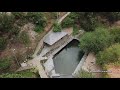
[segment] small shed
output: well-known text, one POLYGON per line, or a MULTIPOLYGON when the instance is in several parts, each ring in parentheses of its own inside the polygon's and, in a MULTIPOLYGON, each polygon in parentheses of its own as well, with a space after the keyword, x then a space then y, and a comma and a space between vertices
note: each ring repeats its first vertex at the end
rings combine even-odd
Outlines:
POLYGON ((48 34, 49 35, 45 37, 44 42, 48 44, 48 45, 52 45, 62 38, 67 35, 67 33, 63 31, 59 32, 52 32, 48 34))

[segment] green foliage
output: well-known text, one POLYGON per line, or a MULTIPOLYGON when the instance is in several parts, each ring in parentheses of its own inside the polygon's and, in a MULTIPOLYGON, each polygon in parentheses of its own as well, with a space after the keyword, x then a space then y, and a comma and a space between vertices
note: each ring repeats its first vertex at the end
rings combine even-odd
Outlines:
POLYGON ((0 78, 35 78, 36 77, 35 73, 30 71, 31 70, 26 70, 28 71, 23 71, 15 73, 7 73, 0 75, 0 78))
POLYGON ((0 32, 2 32, 2 34, 5 33, 11 32, 11 31, 13 28, 14 20, 14 16, 13 15, 1 14, 0 15, 0 32))
POLYGON ((0 37, 0 51, 5 49, 7 44, 6 38, 5 40, 3 37, 0 37))
POLYGON ((22 32, 21 33, 19 38, 20 42, 21 42, 26 45, 27 45, 31 42, 30 41, 29 37, 26 31, 24 31, 22 32))
POLYGON ((81 28, 82 28, 86 31, 94 31, 97 25, 96 22, 97 24, 97 19, 95 15, 95 13, 91 12, 81 12, 80 14, 79 12, 79 16, 80 24, 81 28))
POLYGON ((99 12, 98 14, 101 16, 106 18, 110 23, 114 23, 115 21, 120 20, 120 12, 99 12))
POLYGON ((75 35, 79 34, 79 28, 78 27, 74 25, 73 28, 73 35, 75 35))
POLYGON ((120 44, 117 44, 113 45, 103 51, 100 51, 97 55, 97 64, 102 65, 110 63, 112 63, 116 62, 120 60, 119 57, 120 59, 120 44))
POLYGON ((40 26, 36 26, 34 30, 36 32, 40 33, 44 31, 44 28, 40 26))
POLYGON ((26 16, 26 19, 30 21, 31 22, 32 22, 37 25, 41 25, 39 26, 44 27, 46 24, 46 20, 42 13, 38 12, 28 12, 26 16))
POLYGON ((53 28, 54 26, 53 31, 56 32, 61 32, 62 27, 61 26, 60 24, 56 23, 54 23, 53 28))
POLYGON ((65 18, 66 19, 62 21, 64 22, 61 23, 62 28, 73 27, 75 23, 76 18, 78 17, 77 14, 78 13, 72 12, 70 15, 65 18))
POLYGON ((81 70, 77 76, 79 78, 94 78, 94 74, 93 76, 92 73, 82 70, 81 70))
POLYGON ((10 60, 10 58, 4 58, 0 59, 0 70, 2 70, 6 69, 11 65, 10 60))
POLYGON ((24 19, 26 14, 23 12, 12 12, 12 13, 15 17, 15 19, 24 19))
POLYGON ((62 24, 62 28, 65 28, 73 26, 74 22, 74 20, 69 17, 63 21, 62 24))
POLYGON ((114 28, 110 30, 110 32, 114 40, 114 43, 120 43, 120 28, 114 28))
POLYGON ((82 38, 81 36, 80 43, 80 47, 83 51, 88 52, 92 52, 96 53, 103 50, 109 46, 111 45, 112 41, 113 41, 111 36, 108 30, 103 28, 97 28, 96 31, 92 32, 89 32, 85 33, 85 34, 82 38))

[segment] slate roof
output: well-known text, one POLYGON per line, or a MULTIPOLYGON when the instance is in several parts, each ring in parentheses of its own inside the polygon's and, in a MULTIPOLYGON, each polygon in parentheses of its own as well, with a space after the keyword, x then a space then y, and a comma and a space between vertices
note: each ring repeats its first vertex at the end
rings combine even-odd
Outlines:
POLYGON ((45 37, 44 42, 50 45, 52 45, 63 37, 67 35, 67 33, 62 31, 63 32, 52 32, 48 34, 49 35, 45 37))

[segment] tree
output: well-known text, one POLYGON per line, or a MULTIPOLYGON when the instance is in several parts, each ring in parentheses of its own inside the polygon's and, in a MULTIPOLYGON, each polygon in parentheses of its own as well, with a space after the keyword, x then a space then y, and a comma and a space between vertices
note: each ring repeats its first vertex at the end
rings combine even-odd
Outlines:
POLYGON ((114 23, 115 21, 120 20, 120 12, 101 12, 97 13, 98 15, 103 17, 107 19, 110 23, 114 23))
POLYGON ((4 58, 0 59, 0 70, 3 70, 8 68, 9 66, 10 68, 11 63, 10 62, 10 58, 4 58))
POLYGON ((62 28, 72 27, 77 23, 79 14, 75 12, 70 13, 64 20, 63 20, 61 24, 62 28))
POLYGON ((112 28, 110 31, 111 34, 114 40, 114 43, 120 43, 120 28, 112 28))
POLYGON ((0 51, 5 49, 5 48, 7 44, 7 42, 5 38, 1 37, 0 38, 0 51))
POLYGON ((0 31, 2 34, 5 33, 11 32, 11 31, 13 28, 14 20, 14 16, 13 15, 1 14, 0 15, 0 31))
POLYGON ((42 13, 38 12, 28 12, 25 18, 29 21, 35 23, 33 24, 40 25, 42 27, 44 27, 46 24, 46 19, 43 15, 42 13))
POLYGON ((0 75, 0 78, 36 78, 37 76, 35 75, 37 74, 30 70, 24 70, 26 71, 22 71, 14 73, 5 73, 0 75))
POLYGON ((61 32, 62 27, 61 26, 61 25, 56 22, 57 23, 54 23, 53 27, 54 25, 53 30, 55 32, 61 32))
POLYGON ((95 13, 93 12, 82 12, 80 13, 79 14, 79 19, 78 19, 80 23, 81 28, 82 28, 86 31, 94 31, 97 25, 96 22, 97 24, 97 18, 95 13))
POLYGON ((81 71, 80 70, 76 76, 78 78, 95 78, 95 74, 94 76, 91 72, 89 72, 82 70, 81 71))
POLYGON ((81 36, 80 43, 80 47, 83 51, 88 52, 92 52, 96 53, 103 50, 112 44, 112 40, 113 41, 110 34, 108 30, 103 28, 97 28, 96 31, 92 32, 87 32, 82 38, 81 36))
POLYGON ((110 63, 113 63, 119 61, 120 55, 120 44, 115 44, 111 46, 110 47, 105 49, 104 51, 100 51, 97 55, 97 62, 96 60, 97 64, 102 65, 110 63))

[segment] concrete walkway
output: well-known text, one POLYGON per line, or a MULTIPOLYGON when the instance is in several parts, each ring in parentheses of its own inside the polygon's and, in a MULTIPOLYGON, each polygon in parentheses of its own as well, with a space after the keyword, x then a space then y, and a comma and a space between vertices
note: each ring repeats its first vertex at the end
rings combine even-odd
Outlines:
POLYGON ((41 78, 47 78, 49 77, 45 74, 47 73, 45 72, 43 67, 41 63, 39 62, 46 59, 45 58, 45 57, 38 56, 32 60, 27 62, 28 65, 31 66, 35 67, 38 71, 41 78))
POLYGON ((93 53, 89 53, 82 67, 82 69, 88 72, 92 72, 93 74, 93 76, 94 74, 96 78, 99 78, 101 75, 101 73, 96 73, 94 72, 101 71, 101 69, 96 63, 96 58, 94 54, 93 53))

